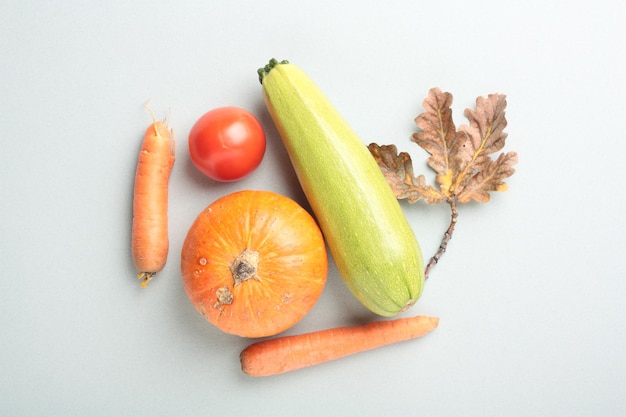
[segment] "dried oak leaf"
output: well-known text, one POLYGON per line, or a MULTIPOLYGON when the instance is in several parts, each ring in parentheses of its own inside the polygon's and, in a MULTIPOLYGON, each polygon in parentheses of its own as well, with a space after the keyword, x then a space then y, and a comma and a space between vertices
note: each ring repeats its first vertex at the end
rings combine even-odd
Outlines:
POLYGON ((368 147, 398 198, 407 198, 411 203, 423 198, 428 204, 454 200, 463 203, 473 200, 481 202, 489 201, 491 191, 503 191, 508 188, 504 180, 515 172, 513 167, 519 158, 515 152, 501 153, 495 161, 490 156, 504 147, 507 134, 503 131, 507 124, 505 116, 506 98, 501 94, 491 94, 487 97, 479 97, 476 101, 476 110, 468 109, 464 113, 470 125, 463 125, 457 130, 453 120, 451 107, 453 99, 452 95, 437 88, 432 88, 423 103, 424 111, 414 121, 420 130, 412 136, 412 140, 429 153, 428 164, 436 173, 435 180, 439 189, 427 185, 423 176, 414 177, 410 156, 405 152, 399 154, 393 145, 380 146, 372 144, 368 147))
POLYGON ((411 204, 420 199, 424 199, 428 203, 439 203, 447 197, 433 187, 427 184, 424 175, 414 176, 411 158, 408 153, 404 152, 399 153, 395 145, 379 145, 375 143, 371 143, 368 148, 376 161, 393 191, 397 199, 407 199, 411 204))
POLYGON ((474 200, 481 202, 487 202, 490 198, 489 191, 507 191, 508 185, 504 183, 503 179, 512 175, 515 171, 512 167, 517 161, 517 154, 513 152, 499 154, 501 155, 494 161, 490 159, 486 162, 486 166, 479 172, 471 177, 457 196, 457 201, 464 203, 474 200))
POLYGON ((458 171, 455 176, 450 192, 459 202, 464 203, 473 200, 481 202, 489 201, 491 191, 505 191, 507 187, 503 180, 512 175, 515 171, 513 167, 518 161, 518 156, 516 152, 501 153, 496 160, 492 159, 491 155, 503 149, 508 134, 503 131, 508 124, 505 117, 506 99, 505 95, 499 94, 491 94, 486 97, 479 97, 476 101, 476 110, 466 109, 464 114, 471 124, 459 126, 459 146, 454 155, 458 165, 458 171))
POLYGON ((458 151, 459 145, 462 141, 453 121, 451 107, 453 98, 450 93, 442 92, 438 89, 430 89, 428 98, 424 100, 423 104, 425 111, 415 118, 415 123, 422 130, 412 136, 412 140, 429 153, 428 165, 437 173, 436 178, 442 193, 446 196, 451 196, 450 188, 453 184, 454 175, 458 170, 458 161, 454 156, 458 151))

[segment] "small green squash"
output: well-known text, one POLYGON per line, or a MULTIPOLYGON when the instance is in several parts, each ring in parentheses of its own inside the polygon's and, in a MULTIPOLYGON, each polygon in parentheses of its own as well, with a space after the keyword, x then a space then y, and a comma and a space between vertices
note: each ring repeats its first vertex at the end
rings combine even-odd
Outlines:
POLYGON ((424 264, 419 244, 397 200, 377 164, 365 145, 312 80, 298 67, 286 61, 279 62, 273 59, 258 71, 267 107, 284 143, 299 180, 327 242, 331 254, 341 276, 350 290, 361 303, 374 313, 388 317, 396 315, 412 306, 421 295, 424 284, 424 264))

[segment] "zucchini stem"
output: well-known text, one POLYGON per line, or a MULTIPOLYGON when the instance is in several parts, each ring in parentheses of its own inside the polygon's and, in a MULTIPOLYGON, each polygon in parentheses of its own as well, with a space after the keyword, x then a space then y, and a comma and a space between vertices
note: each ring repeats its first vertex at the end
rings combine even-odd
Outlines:
POLYGON ((439 247, 437 251, 430 260, 425 269, 425 275, 424 277, 426 281, 429 276, 431 270, 438 262, 441 257, 445 252, 448 244, 452 237, 458 217, 457 201, 455 196, 451 196, 453 197, 448 197, 446 201, 449 205, 451 209, 451 220, 449 225, 443 237, 439 247))
POLYGON ((269 63, 263 67, 258 69, 257 72, 259 76, 259 82, 262 84, 265 77, 272 69, 278 65, 286 64, 290 63, 286 60, 280 61, 280 62, 274 58, 270 59, 269 63))

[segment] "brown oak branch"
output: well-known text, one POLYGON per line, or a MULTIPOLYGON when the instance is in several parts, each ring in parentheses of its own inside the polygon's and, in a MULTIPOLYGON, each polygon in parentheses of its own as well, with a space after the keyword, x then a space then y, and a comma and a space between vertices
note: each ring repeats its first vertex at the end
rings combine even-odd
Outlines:
POLYGON ((452 237, 458 217, 458 213, 456 197, 449 197, 446 201, 449 205, 451 209, 451 218, 450 223, 443 237, 439 247, 436 253, 431 258, 425 269, 425 280, 427 280, 429 276, 431 270, 438 262, 441 257, 445 252, 448 244, 452 237))

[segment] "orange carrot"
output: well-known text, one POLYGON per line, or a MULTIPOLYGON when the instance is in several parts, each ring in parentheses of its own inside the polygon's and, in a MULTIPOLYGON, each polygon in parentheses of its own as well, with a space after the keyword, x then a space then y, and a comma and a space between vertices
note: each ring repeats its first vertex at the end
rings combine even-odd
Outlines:
POLYGON ((243 373, 254 376, 266 376, 278 374, 318 364, 382 346, 423 336, 438 326, 439 317, 416 316, 386 321, 379 321, 357 326, 342 327, 293 336, 287 336, 255 343, 249 346, 241 352, 240 357, 243 373))
POLYGON ((153 123, 146 130, 140 152, 136 171, 134 189, 132 233, 132 255, 135 266, 139 272, 137 276, 141 283, 144 288, 157 272, 163 269, 165 265, 169 248, 167 211, 168 207, 168 183, 171 170, 175 160, 174 141, 173 134, 165 122, 155 121, 152 114, 153 123))

